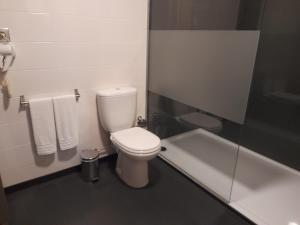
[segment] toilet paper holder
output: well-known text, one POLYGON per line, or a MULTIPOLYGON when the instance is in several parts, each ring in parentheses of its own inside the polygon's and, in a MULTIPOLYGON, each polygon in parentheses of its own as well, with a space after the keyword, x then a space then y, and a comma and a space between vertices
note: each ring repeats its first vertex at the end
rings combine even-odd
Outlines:
MULTIPOLYGON (((21 95, 20 98, 20 108, 24 108, 29 106, 29 101, 26 101, 26 99, 24 95, 21 95)), ((74 93, 76 101, 78 101, 81 96, 78 89, 74 89, 74 93)))

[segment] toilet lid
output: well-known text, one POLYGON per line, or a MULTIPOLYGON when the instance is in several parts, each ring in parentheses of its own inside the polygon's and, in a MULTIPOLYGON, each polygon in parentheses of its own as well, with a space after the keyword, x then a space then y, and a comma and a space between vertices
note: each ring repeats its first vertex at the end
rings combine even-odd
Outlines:
POLYGON ((203 128, 209 130, 213 130, 222 128, 222 124, 220 120, 211 116, 207 115, 203 113, 197 112, 193 112, 195 113, 191 113, 181 116, 180 119, 181 120, 186 123, 194 126, 203 128))
POLYGON ((115 132, 111 134, 111 139, 113 143, 119 146, 126 151, 139 154, 147 154, 157 150, 160 149, 160 140, 157 136, 150 132, 146 130, 139 127, 134 127, 132 128, 115 132))

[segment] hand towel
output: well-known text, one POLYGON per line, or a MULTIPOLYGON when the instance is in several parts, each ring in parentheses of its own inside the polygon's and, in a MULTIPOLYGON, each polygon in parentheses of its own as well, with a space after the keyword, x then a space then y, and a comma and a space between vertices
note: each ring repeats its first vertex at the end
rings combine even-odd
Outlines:
POLYGON ((35 143, 38 155, 46 155, 55 153, 57 151, 57 147, 55 127, 53 108, 52 99, 50 98, 38 98, 36 99, 30 99, 29 102, 30 112, 34 138, 35 143))
POLYGON ((59 144, 60 150, 64 150, 71 149, 77 146, 78 144, 78 113, 75 96, 73 95, 66 95, 62 96, 58 96, 53 98, 54 111, 57 137, 59 144))

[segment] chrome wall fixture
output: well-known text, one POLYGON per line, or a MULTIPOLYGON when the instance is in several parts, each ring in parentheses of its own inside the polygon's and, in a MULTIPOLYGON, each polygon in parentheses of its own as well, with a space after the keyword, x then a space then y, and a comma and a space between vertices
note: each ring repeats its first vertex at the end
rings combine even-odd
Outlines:
MULTIPOLYGON (((26 101, 26 99, 24 95, 21 95, 20 98, 20 108, 24 108, 29 106, 29 101, 26 101)), ((78 89, 74 89, 74 93, 76 100, 77 102, 81 96, 78 89)))
POLYGON ((5 44, 10 42, 11 40, 10 41, 10 36, 9 29, 7 28, 0 28, 0 43, 5 43, 5 44))

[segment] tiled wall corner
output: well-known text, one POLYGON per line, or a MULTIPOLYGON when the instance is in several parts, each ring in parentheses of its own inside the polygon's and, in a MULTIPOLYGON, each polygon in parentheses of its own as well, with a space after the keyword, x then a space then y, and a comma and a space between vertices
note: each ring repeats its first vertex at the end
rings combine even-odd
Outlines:
POLYGON ((15 47, 17 55, 14 65, 7 74, 13 96, 7 105, 5 99, 0 94, 0 171, 5 187, 61 170, 79 164, 79 151, 86 148, 98 148, 105 154, 110 151, 107 135, 99 125, 96 106, 96 89, 118 85, 132 85, 138 87, 138 114, 145 116, 146 74, 147 30, 148 24, 148 0, 68 0, 64 1, 54 0, 0 0, 0 27, 9 27, 11 34, 12 43, 15 47), (24 95, 28 97, 44 94, 65 93, 72 93, 74 88, 79 88, 81 95, 79 102, 80 114, 80 142, 77 152, 70 152, 63 155, 59 153, 51 158, 42 158, 37 156, 32 145, 31 131, 28 122, 28 112, 19 109, 19 96, 24 95))

